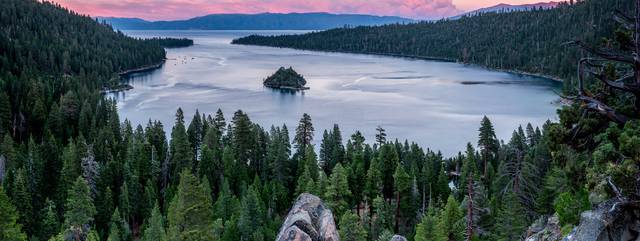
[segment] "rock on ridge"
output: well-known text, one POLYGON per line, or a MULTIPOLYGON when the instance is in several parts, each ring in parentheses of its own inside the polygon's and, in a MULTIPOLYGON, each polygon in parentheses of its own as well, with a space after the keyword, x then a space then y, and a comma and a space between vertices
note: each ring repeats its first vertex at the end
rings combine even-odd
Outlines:
POLYGON ((327 208, 320 198, 312 194, 304 193, 298 197, 286 218, 278 234, 276 241, 340 241, 339 237, 331 210, 327 208))

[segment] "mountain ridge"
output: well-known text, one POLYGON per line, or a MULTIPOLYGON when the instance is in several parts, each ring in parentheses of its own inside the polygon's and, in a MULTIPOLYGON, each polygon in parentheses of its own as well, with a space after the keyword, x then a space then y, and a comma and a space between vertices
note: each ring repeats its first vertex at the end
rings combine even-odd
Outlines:
POLYGON ((399 23, 405 23, 416 22, 416 20, 401 17, 391 16, 381 16, 361 14, 337 14, 322 12, 311 12, 309 13, 269 13, 247 14, 239 14, 231 13, 206 15, 183 20, 161 21, 148 21, 138 18, 98 17, 96 19, 101 22, 105 22, 117 29, 124 30, 321 30, 347 26, 369 26, 399 23))
POLYGON ((561 2, 551 1, 549 2, 542 2, 527 4, 513 4, 501 3, 488 7, 481 8, 474 10, 466 12, 462 14, 451 17, 448 19, 458 19, 465 16, 473 16, 482 13, 496 13, 503 12, 526 11, 530 11, 534 9, 548 9, 555 8, 559 6, 561 2))

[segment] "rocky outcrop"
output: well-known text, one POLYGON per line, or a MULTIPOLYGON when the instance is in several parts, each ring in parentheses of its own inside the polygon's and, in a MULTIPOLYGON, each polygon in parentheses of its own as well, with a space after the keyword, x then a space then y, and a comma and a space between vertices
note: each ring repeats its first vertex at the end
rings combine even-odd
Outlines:
POLYGON ((563 236, 560 228, 558 216, 554 215, 550 217, 542 217, 535 222, 535 223, 531 225, 527 232, 528 237, 524 241, 559 241, 563 239, 563 236))
MULTIPOLYGON (((325 206, 321 199, 312 194, 304 193, 299 196, 295 202, 292 208, 289 212, 277 236, 276 241, 338 241, 340 240, 331 210, 325 206)), ((388 241, 408 241, 405 237, 399 235, 395 235, 388 241)))
POLYGON ((548 218, 543 218, 539 220, 530 227, 528 231, 528 237, 524 240, 529 241, 640 241, 640 211, 630 203, 623 200, 613 199, 599 205, 596 209, 587 211, 582 213, 580 223, 567 235, 563 237, 558 219, 555 215, 548 218))
POLYGON ((567 241, 619 241, 640 240, 640 214, 637 208, 629 207, 629 204, 622 200, 613 199, 598 206, 598 208, 582 213, 580 223, 565 239, 567 241))
POLYGON ((330 209, 325 206, 321 199, 314 195, 305 193, 300 195, 297 199, 285 220, 278 234, 276 241, 340 241, 335 224, 333 215, 330 209))

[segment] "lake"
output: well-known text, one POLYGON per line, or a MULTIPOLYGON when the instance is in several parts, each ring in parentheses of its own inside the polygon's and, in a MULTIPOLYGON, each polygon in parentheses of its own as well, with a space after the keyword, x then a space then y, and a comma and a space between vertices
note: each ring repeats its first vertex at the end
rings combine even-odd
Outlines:
POLYGON ((467 142, 476 143, 480 121, 485 114, 494 124, 498 137, 507 141, 518 126, 527 124, 542 125, 547 119, 556 120, 556 101, 559 97, 552 91, 561 85, 553 80, 518 75, 455 63, 369 55, 317 52, 265 47, 230 45, 232 39, 252 34, 290 34, 301 33, 296 31, 126 31, 128 35, 136 37, 186 37, 196 41, 192 47, 167 50, 167 61, 161 69, 132 77, 130 83, 135 89, 116 94, 120 117, 128 119, 134 124, 146 125, 149 118, 162 121, 168 134, 173 124, 176 109, 182 106, 188 123, 197 108, 201 112, 214 114, 218 108, 223 110, 228 122, 236 110, 241 109, 254 121, 267 129, 272 125, 286 124, 292 133, 303 113, 311 114, 315 130, 315 141, 318 147, 324 130, 332 128, 334 123, 340 126, 345 142, 356 129, 362 131, 369 143, 373 143, 376 126, 382 126, 387 132, 388 138, 413 141, 424 147, 442 151, 447 157, 464 150, 467 142), (262 81, 282 66, 292 67, 306 78, 311 90, 295 93, 285 93, 263 87, 262 81))

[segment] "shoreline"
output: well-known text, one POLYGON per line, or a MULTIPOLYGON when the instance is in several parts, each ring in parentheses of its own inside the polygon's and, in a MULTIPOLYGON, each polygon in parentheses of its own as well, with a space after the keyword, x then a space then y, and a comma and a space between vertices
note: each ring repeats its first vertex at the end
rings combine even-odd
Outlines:
POLYGON ((559 83, 563 83, 565 80, 559 77, 540 73, 535 73, 523 71, 512 69, 506 69, 494 68, 478 64, 467 63, 463 63, 456 60, 452 58, 436 57, 428 56, 410 55, 387 53, 366 52, 346 51, 320 50, 307 49, 288 47, 272 46, 264 45, 246 44, 230 43, 236 45, 258 46, 262 47, 281 48, 316 52, 333 53, 361 54, 379 56, 415 59, 422 60, 437 61, 455 63, 483 68, 488 70, 507 73, 531 77, 541 78, 553 81, 559 83))
POLYGON ((278 90, 282 90, 299 91, 310 90, 310 87, 291 87, 283 86, 279 87, 273 86, 264 85, 265 87, 278 90))
POLYGON ((132 69, 124 70, 118 73, 119 76, 122 77, 126 77, 133 74, 146 72, 158 69, 162 67, 166 62, 167 59, 166 58, 164 59, 158 63, 149 65, 143 66, 136 68, 132 69))
POLYGON ((122 79, 134 74, 147 72, 162 68, 162 67, 166 62, 166 58, 158 63, 150 65, 143 66, 136 68, 124 70, 117 73, 117 77, 114 76, 114 80, 116 77, 120 83, 118 85, 110 87, 103 87, 100 91, 101 95, 102 94, 116 93, 130 90, 135 88, 127 83, 122 83, 122 79))

